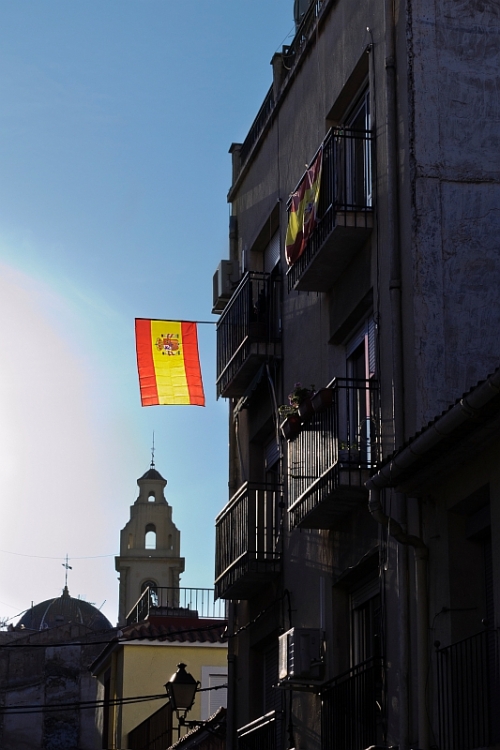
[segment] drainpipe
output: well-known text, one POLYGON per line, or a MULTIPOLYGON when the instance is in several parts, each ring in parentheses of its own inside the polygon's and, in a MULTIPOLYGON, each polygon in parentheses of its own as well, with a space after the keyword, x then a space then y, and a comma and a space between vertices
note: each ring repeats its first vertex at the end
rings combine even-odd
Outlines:
MULTIPOLYGON (((389 293, 391 316, 393 435, 393 449, 404 442, 404 390, 401 256, 399 231, 397 105, 395 27, 393 0, 384 0, 384 46, 383 50, 385 74, 385 136, 387 183, 387 215, 389 219, 387 242, 387 251, 389 259, 389 293)), ((399 600, 399 651, 400 663, 399 688, 399 750, 408 750, 409 742, 409 621, 408 556, 405 545, 400 551, 398 558, 399 600)), ((376 90, 375 55, 372 41, 369 63, 369 79, 374 101, 376 90)), ((398 493, 399 518, 402 524, 406 524, 406 498, 398 493)))
POLYGON ((380 491, 370 480, 367 484, 369 491, 369 510, 375 520, 388 529, 390 533, 400 544, 413 547, 415 560, 415 582, 417 609, 416 633, 417 641, 417 666, 418 688, 417 693, 418 715, 418 736, 420 750, 429 750, 429 732, 426 707, 426 695, 428 652, 428 604, 427 571, 428 549, 420 537, 406 533, 398 522, 387 516, 383 510, 380 498, 380 491))

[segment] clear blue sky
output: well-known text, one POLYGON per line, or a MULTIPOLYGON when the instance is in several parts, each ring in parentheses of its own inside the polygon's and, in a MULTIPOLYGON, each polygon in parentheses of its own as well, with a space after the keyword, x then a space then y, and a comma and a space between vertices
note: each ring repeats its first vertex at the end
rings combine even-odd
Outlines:
POLYGON ((228 255, 228 206, 225 199, 230 183, 229 144, 243 140, 272 81, 271 57, 293 34, 293 0, 19 0, 2 2, 0 16, 0 327, 3 346, 0 373, 0 477, 2 491, 0 533, 0 615, 12 617, 35 602, 59 595, 64 584, 63 558, 68 552, 73 568, 69 573, 70 593, 98 604, 112 622, 116 622, 118 584, 112 556, 118 552, 120 531, 137 496, 136 480, 148 469, 153 429, 155 433, 157 468, 168 481, 167 492, 186 561, 185 586, 213 586, 214 517, 227 501, 227 405, 215 399, 215 329, 202 325, 199 334, 207 407, 140 407, 132 326, 135 317, 216 320, 211 314, 212 276, 219 261, 228 255))

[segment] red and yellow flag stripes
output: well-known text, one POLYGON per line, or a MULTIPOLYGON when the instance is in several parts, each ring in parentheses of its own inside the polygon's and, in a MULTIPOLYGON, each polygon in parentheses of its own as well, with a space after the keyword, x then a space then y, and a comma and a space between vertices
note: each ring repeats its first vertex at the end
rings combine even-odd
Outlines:
POLYGON ((303 176, 297 188, 291 197, 285 245, 285 254, 288 265, 295 263, 303 252, 316 224, 316 216, 319 199, 322 165, 322 149, 321 147, 316 156, 303 176))
POLYGON ((196 323, 190 322, 136 319, 135 323, 136 337, 136 348, 142 406, 175 404, 205 406, 205 400, 199 359, 196 323))

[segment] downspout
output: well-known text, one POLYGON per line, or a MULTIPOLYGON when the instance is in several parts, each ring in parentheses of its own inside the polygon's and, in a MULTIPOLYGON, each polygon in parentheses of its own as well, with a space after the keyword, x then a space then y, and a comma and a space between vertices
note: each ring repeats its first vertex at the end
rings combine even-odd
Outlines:
POLYGON ((380 491, 370 480, 367 484, 369 491, 369 509, 372 516, 378 523, 386 527, 391 535, 402 545, 413 547, 415 560, 415 580, 417 611, 416 619, 417 657, 417 669, 418 687, 417 691, 418 717, 418 738, 420 750, 429 750, 429 732, 426 707, 426 695, 428 652, 428 600, 427 571, 428 549, 420 537, 406 533, 399 523, 385 514, 380 499, 380 491))
MULTIPOLYGON (((401 258, 399 223, 398 143, 395 28, 394 0, 384 0, 384 40, 385 96, 385 135, 387 182, 387 215, 389 219, 387 246, 389 258, 389 293, 391 316, 393 435, 393 449, 404 442, 404 387, 401 258)), ((408 750, 409 742, 409 614, 408 563, 407 544, 399 550, 398 560, 399 588, 399 653, 400 661, 399 688, 399 750, 408 750)), ((402 494, 397 495, 400 522, 405 525, 407 513, 406 500, 402 494)), ((370 75, 370 83, 375 87, 376 80, 374 54, 369 55, 370 75)))

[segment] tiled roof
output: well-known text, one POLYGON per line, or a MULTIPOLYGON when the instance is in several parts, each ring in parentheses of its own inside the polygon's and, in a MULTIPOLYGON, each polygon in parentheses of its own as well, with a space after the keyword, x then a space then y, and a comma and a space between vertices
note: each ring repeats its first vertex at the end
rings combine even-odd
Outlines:
POLYGON ((139 482, 141 480, 158 480, 165 481, 163 477, 161 475, 156 469, 152 468, 151 468, 140 478, 139 482))
POLYGON ((463 460, 468 459, 479 452, 493 438, 498 437, 500 414, 500 367, 487 378, 479 382, 403 444, 393 453, 382 461, 377 471, 365 485, 370 489, 388 487, 399 487, 407 491, 412 491, 430 477, 436 479, 437 473, 444 474, 463 460))
POLYGON ((201 725, 189 731, 170 747, 169 750, 173 750, 173 748, 196 747, 201 744, 202 734, 208 734, 212 737, 217 736, 223 741, 225 741, 226 727, 226 715, 227 711, 225 707, 220 707, 211 717, 201 725))
POLYGON ((130 641, 135 640, 156 640, 181 643, 225 643, 223 636, 227 624, 225 620, 202 620, 190 618, 171 618, 171 619, 151 617, 149 620, 122 628, 122 640, 130 641))

